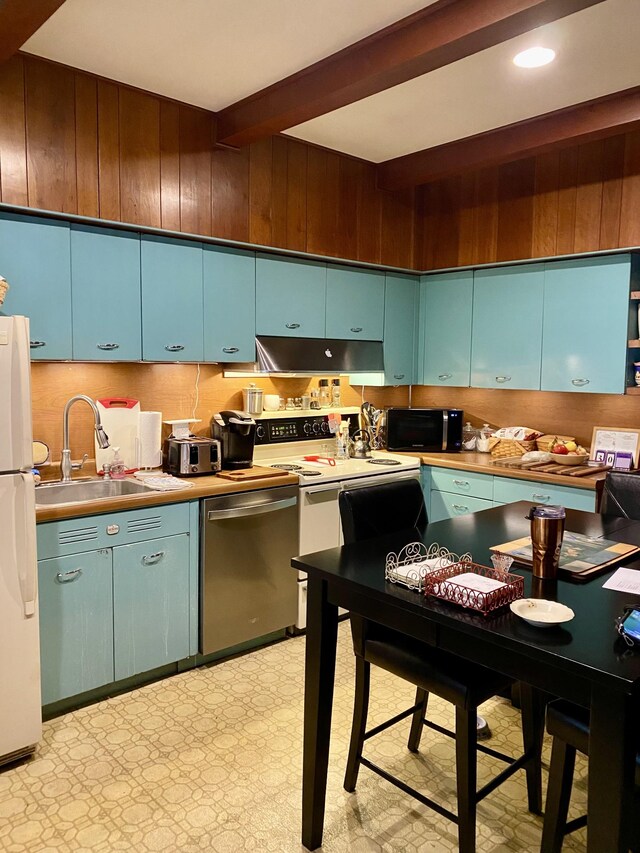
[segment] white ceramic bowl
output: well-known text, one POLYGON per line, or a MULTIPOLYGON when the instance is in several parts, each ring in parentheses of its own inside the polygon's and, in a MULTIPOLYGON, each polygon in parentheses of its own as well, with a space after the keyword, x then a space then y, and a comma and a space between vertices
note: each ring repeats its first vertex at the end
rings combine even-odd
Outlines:
POLYGON ((543 599, 523 598, 510 603, 510 608, 513 613, 523 619, 531 625, 537 627, 553 627, 573 619, 575 615, 572 609, 560 603, 543 599))

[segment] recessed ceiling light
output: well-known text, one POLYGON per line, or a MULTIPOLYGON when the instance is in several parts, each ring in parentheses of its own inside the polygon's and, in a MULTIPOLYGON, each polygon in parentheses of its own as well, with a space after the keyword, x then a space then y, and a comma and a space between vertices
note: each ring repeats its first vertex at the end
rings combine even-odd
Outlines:
POLYGON ((514 64, 520 67, 529 68, 533 68, 542 66, 552 62, 555 57, 555 51, 551 49, 537 46, 525 50, 517 54, 513 59, 514 64))

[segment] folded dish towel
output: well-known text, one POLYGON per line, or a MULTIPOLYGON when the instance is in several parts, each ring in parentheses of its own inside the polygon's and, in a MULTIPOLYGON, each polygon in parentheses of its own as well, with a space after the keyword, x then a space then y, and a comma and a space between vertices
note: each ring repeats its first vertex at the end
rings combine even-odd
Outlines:
POLYGON ((170 491, 191 488, 194 484, 169 475, 165 475, 159 474, 155 476, 146 476, 139 478, 147 485, 155 490, 162 491, 170 491))

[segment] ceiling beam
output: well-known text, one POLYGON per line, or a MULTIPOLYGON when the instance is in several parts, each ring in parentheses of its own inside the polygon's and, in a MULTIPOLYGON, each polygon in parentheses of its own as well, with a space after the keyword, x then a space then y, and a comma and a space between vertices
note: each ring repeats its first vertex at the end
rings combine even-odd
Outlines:
POLYGON ((442 67, 548 23, 599 3, 604 0, 439 0, 431 5, 256 93, 219 111, 217 142, 228 145, 242 146, 279 132, 442 67))
POLYGON ((489 131, 386 161, 378 165, 378 185, 383 189, 394 190, 426 183, 464 172, 540 154, 550 150, 607 137, 619 132, 631 131, 640 128, 640 86, 489 131))
POLYGON ((0 0, 0 64, 11 58, 34 33, 46 22, 57 9, 63 5, 64 0, 0 0))

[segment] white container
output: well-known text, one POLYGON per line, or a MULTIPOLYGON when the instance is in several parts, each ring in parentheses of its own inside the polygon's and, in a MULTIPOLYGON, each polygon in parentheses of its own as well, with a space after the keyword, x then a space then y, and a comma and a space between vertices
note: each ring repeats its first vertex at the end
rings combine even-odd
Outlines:
POLYGON ((273 412, 278 411, 280 406, 280 399, 278 395, 268 394, 264 396, 264 411, 268 411, 273 412))

